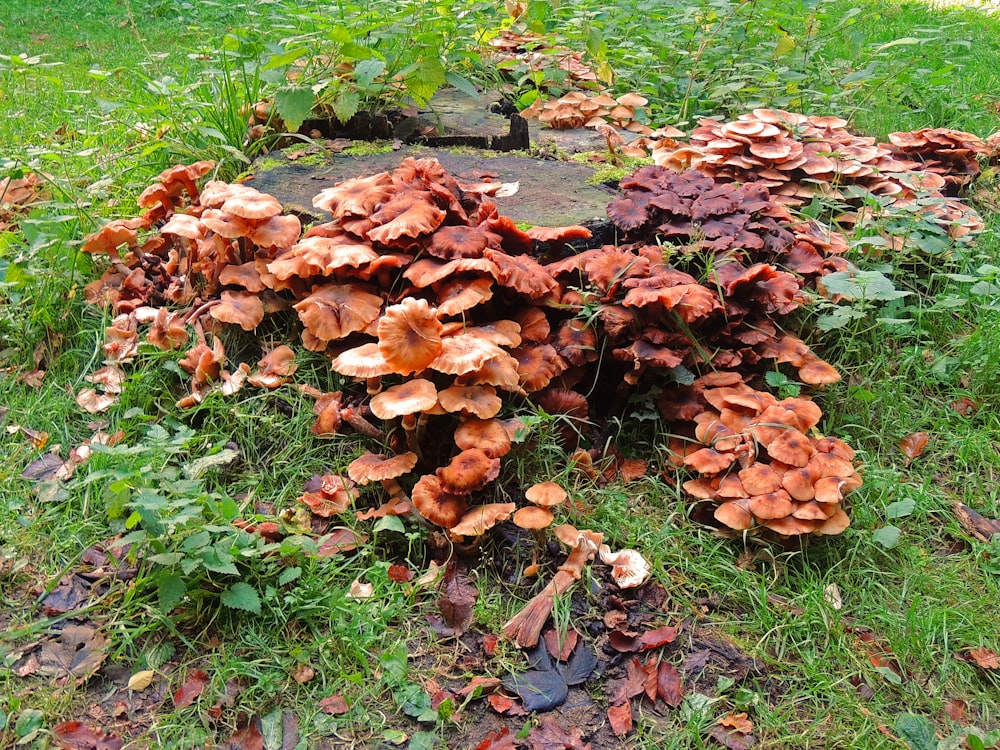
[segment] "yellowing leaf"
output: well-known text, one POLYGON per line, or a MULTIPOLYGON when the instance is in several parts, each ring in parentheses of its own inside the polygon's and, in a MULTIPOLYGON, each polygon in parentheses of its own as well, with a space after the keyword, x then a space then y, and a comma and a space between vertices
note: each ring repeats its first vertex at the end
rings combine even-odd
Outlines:
POLYGON ((151 685, 155 674, 154 670, 143 670, 134 674, 128 681, 127 688, 131 691, 141 692, 151 685))

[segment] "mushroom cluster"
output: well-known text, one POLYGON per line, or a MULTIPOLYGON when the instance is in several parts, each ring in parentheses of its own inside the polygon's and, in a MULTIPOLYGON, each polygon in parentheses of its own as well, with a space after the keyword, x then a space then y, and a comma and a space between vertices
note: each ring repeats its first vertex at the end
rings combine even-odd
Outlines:
POLYGON ((673 368, 681 364, 692 369, 707 365, 719 370, 754 366, 764 358, 796 366, 802 381, 817 386, 837 381, 840 376, 796 338, 792 356, 776 343, 794 338, 779 333, 777 322, 803 304, 802 289, 824 273, 852 268, 840 255, 848 248, 846 238, 811 223, 793 220, 785 207, 775 202, 764 185, 719 183, 695 170, 675 172, 661 166, 646 166, 622 181, 623 195, 609 204, 608 215, 631 243, 599 253, 581 253, 583 271, 604 306, 600 313, 616 357, 635 357, 636 367, 647 362, 673 368))
MULTIPOLYGON (((643 136, 648 136, 653 133, 652 129, 636 119, 637 110, 649 103, 646 98, 634 93, 627 93, 616 98, 605 92, 591 95, 583 91, 573 90, 556 99, 538 99, 520 113, 527 119, 537 118, 541 122, 555 129, 570 129, 582 127, 596 127, 609 124, 643 136)), ((644 149, 634 155, 642 156, 646 153, 644 149)))
POLYGON ((849 203, 855 198, 842 188, 855 185, 876 195, 889 197, 895 202, 911 202, 919 196, 941 198, 928 209, 941 223, 958 226, 958 233, 981 230, 983 224, 959 202, 945 197, 941 189, 960 183, 973 173, 976 154, 985 153, 986 146, 974 135, 952 131, 928 130, 932 135, 894 133, 891 144, 878 144, 874 138, 857 136, 847 131, 847 121, 833 116, 808 116, 782 110, 756 109, 728 123, 704 118, 691 134, 689 144, 666 137, 653 144, 654 163, 679 171, 692 167, 721 181, 752 182, 768 186, 777 201, 793 206, 806 204, 816 196, 849 203), (958 171, 949 184, 942 174, 953 167, 958 171))
POLYGON ((677 465, 691 469, 700 475, 682 485, 691 496, 715 503, 714 518, 729 529, 742 532, 761 527, 785 536, 841 533, 850 523, 842 505, 845 495, 862 484, 853 464, 854 452, 845 442, 833 437, 815 437, 811 434, 822 416, 816 403, 804 397, 779 399, 747 386, 739 374, 717 372, 699 378, 690 386, 667 392, 660 406, 684 434, 671 442, 671 460, 677 465))
MULTIPOLYGON (((193 182, 211 166, 166 172, 140 199, 149 209, 138 219, 114 222, 86 240, 85 249, 110 255, 111 265, 87 290, 87 299, 109 305, 116 314, 105 345, 108 363, 118 369, 138 351, 142 325, 147 343, 162 349, 186 349, 179 365, 191 375, 190 392, 178 405, 191 408, 212 392, 234 393, 245 384, 272 389, 290 381, 295 371, 294 352, 286 345, 271 350, 258 362, 227 367, 225 346, 217 334, 227 325, 253 331, 273 312, 295 313, 304 348, 329 355, 333 369, 357 386, 317 396, 315 434, 352 430, 381 441, 385 454, 366 453, 347 468, 355 484, 380 482, 391 498, 387 513, 414 510, 458 539, 477 535, 512 515, 529 527, 552 522, 551 511, 521 509, 512 503, 483 503, 522 424, 500 414, 504 405, 530 400, 561 419, 567 446, 625 404, 637 389, 658 386, 672 370, 741 370, 768 359, 791 364, 807 384, 830 383, 840 376, 796 338, 780 332, 774 320, 799 306, 802 281, 837 265, 843 242, 795 221, 758 186, 719 186, 705 175, 647 166, 625 181, 626 195, 609 209, 614 218, 641 211, 645 224, 629 223, 629 245, 573 253, 566 243, 590 235, 584 227, 520 229, 484 195, 485 185, 464 186, 434 160, 407 158, 393 171, 347 180, 319 193, 313 202, 333 219, 306 230, 275 199, 246 186, 209 181, 201 192, 193 182), (648 244, 644 238, 661 236, 667 223, 678 246, 648 244), (545 262, 533 252, 539 247, 567 256, 545 262)), ((109 406, 122 378, 117 376, 93 381, 105 392, 88 394, 87 403, 109 406)))
POLYGON ((45 198, 43 176, 33 172, 27 172, 21 177, 7 177, 0 180, 0 233, 7 231, 15 225, 18 215, 22 214, 28 210, 31 205, 45 198))
POLYGON ((905 157, 918 161, 923 171, 939 175, 944 181, 944 192, 949 195, 957 195, 960 189, 968 184, 980 174, 979 158, 989 156, 990 150, 988 144, 974 134, 945 128, 925 128, 916 131, 891 133, 888 137, 895 151, 905 157))

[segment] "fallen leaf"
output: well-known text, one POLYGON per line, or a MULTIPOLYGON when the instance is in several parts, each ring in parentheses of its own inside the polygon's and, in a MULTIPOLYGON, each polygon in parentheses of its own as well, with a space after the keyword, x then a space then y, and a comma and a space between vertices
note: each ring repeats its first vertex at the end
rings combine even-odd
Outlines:
POLYGON ((543 636, 548 652, 556 657, 559 661, 567 661, 575 648, 578 641, 578 634, 574 629, 570 629, 562 633, 553 628, 545 632, 543 636))
POLYGON ((966 703, 960 699, 954 699, 945 704, 945 712, 949 718, 957 723, 965 723, 966 715, 966 703))
POLYGON ((40 450, 44 448, 48 441, 49 435, 47 432, 35 430, 21 425, 7 425, 7 432, 13 435, 19 432, 25 436, 31 443, 36 448, 40 450))
POLYGON ((584 643, 580 643, 577 647, 568 661, 558 663, 554 666, 569 686, 583 685, 597 666, 598 661, 596 653, 584 643))
POLYGON ((748 750, 756 741, 753 735, 744 734, 733 730, 728 729, 720 725, 716 724, 708 730, 708 735, 717 741, 729 750, 748 750))
MULTIPOLYGON (((515 710, 519 707, 513 699, 501 693, 494 692, 487 697, 487 701, 492 709, 497 713, 503 715, 516 715, 515 710)), ((521 709, 521 712, 526 714, 527 712, 521 709)))
POLYGON ((414 578, 415 572, 411 570, 404 565, 394 564, 388 568, 388 575, 389 579, 395 582, 400 583, 408 582, 414 578))
POLYGON ((642 650, 647 650, 657 648, 666 644, 673 642, 681 631, 680 627, 665 626, 654 630, 645 632, 641 635, 640 640, 642 650))
POLYGON ((515 750, 515 746, 509 728, 504 727, 497 732, 489 734, 480 744, 476 746, 475 750, 515 750))
POLYGON ((51 676, 82 678, 88 677, 98 670, 106 657, 107 640, 93 628, 88 626, 67 624, 56 638, 44 642, 41 651, 39 672, 51 676))
POLYGON ((912 460, 918 457, 922 454, 929 442, 929 435, 925 432, 915 432, 905 437, 900 443, 899 448, 907 457, 906 465, 908 466, 912 460))
POLYGON ((839 589, 836 583, 830 583, 824 590, 824 598, 835 610, 839 610, 843 607, 842 598, 839 589))
POLYGON ((209 675, 203 670, 197 669, 188 673, 187 681, 181 685, 173 695, 173 702, 176 709, 182 709, 192 704, 201 694, 206 686, 209 682, 209 675))
POLYGON ((18 380, 31 388, 37 389, 42 387, 44 376, 47 374, 45 370, 36 369, 22 374, 18 378, 18 380))
POLYGON ((235 732, 226 742, 222 747, 225 750, 265 750, 264 739, 262 734, 254 722, 251 723, 235 732))
POLYGON ((657 668, 657 697, 672 708, 677 708, 683 699, 684 691, 680 673, 673 665, 665 661, 660 661, 657 668))
POLYGON ((582 737, 580 729, 575 727, 568 731, 562 728, 553 718, 546 716, 541 719, 538 724, 529 733, 527 737, 531 750, 591 750, 591 743, 584 743, 582 737))
POLYGON ((292 670, 291 674, 292 678, 299 684, 306 684, 314 678, 315 674, 315 670, 308 664, 299 664, 292 670))
POLYGON ((68 750, 120 750, 124 744, 122 740, 101 730, 96 730, 78 721, 68 721, 55 725, 51 731, 52 738, 59 747, 68 750))
POLYGON ((627 701, 619 705, 609 707, 607 714, 611 729, 615 736, 620 737, 630 732, 633 726, 631 706, 630 702, 627 701))
POLYGON ((457 693, 464 700, 470 696, 481 697, 493 693, 501 684, 501 680, 498 678, 474 676, 468 684, 457 693))
POLYGON ((127 684, 127 689, 131 691, 140 692, 148 688, 152 683, 155 674, 154 670, 142 670, 132 675, 127 684))
POLYGON ((345 699, 342 695, 338 694, 321 699, 319 703, 320 710, 329 715, 339 715, 347 713, 350 709, 345 699))
POLYGON ((620 459, 618 462, 618 469, 621 481, 626 482, 636 481, 646 476, 648 465, 647 461, 643 459, 620 459))
POLYGON ((646 674, 638 659, 634 658, 626 664, 626 678, 618 682, 610 700, 613 705, 618 705, 627 701, 631 698, 643 693, 646 687, 646 674))
POLYGON ((357 599, 366 599, 371 597, 374 593, 374 586, 370 583, 362 583, 359 579, 355 579, 352 583, 346 595, 346 598, 357 599))
POLYGON ((499 642, 499 637, 494 634, 488 634, 483 636, 482 643, 484 653, 487 657, 491 657, 494 655, 499 642))
POLYGON ((367 537, 361 534, 357 534, 351 530, 346 528, 335 528, 331 532, 320 539, 319 542, 318 554, 325 557, 334 555, 343 552, 351 551, 355 549, 359 546, 367 542, 367 537))
POLYGON ((62 466, 64 462, 62 458, 56 453, 46 453, 29 463, 22 471, 20 475, 25 480, 37 482, 44 481, 55 478, 56 473, 62 466))
POLYGON ((992 670, 1000 669, 1000 656, 993 650, 983 647, 969 648, 965 651, 966 659, 983 669, 992 670))
POLYGON ((42 608, 47 616, 57 616, 77 609, 84 605, 89 599, 89 584, 84 581, 76 575, 67 575, 62 578, 59 584, 42 600, 42 608))
POLYGON ((473 606, 478 592, 455 561, 450 561, 447 567, 441 587, 441 592, 438 602, 438 607, 446 624, 457 633, 462 633, 471 625, 473 616, 473 606))
POLYGON ((972 416, 978 411, 979 405, 974 401, 967 397, 963 397, 950 404, 950 408, 960 415, 963 416, 972 416))
POLYGON ((564 703, 568 695, 568 687, 566 681, 557 671, 533 669, 512 676, 503 682, 504 687, 520 697, 525 708, 529 711, 548 711, 564 703))

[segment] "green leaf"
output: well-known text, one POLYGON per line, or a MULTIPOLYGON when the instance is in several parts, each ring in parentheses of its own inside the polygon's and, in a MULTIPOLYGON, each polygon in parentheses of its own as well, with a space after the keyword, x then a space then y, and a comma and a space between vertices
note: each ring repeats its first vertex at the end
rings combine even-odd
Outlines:
POLYGON ((894 519, 906 517, 912 514, 916 506, 915 500, 911 499, 906 499, 889 504, 886 509, 886 517, 889 519, 894 519))
POLYGON ((408 745, 408 750, 430 750, 435 747, 437 740, 436 735, 432 732, 417 732, 412 737, 408 745))
POLYGON ((399 517, 394 515, 386 515, 377 522, 373 528, 373 533, 377 534, 382 531, 393 531, 401 534, 405 533, 405 528, 399 517))
POLYGON ((237 609, 247 611, 256 614, 260 614, 261 608, 260 598, 256 590, 251 586, 244 582, 237 582, 232 585, 223 592, 220 597, 221 601, 224 605, 233 609, 237 609))
POLYGON ((909 713, 903 713, 896 717, 896 731, 912 750, 937 750, 939 743, 935 733, 934 725, 927 717, 909 713))
POLYGON ((285 122, 288 131, 297 131, 304 121, 311 116, 314 103, 314 95, 311 88, 295 86, 286 86, 278 89, 275 95, 275 106, 279 114, 285 122))
POLYGON ((170 566, 178 564, 185 556, 185 554, 181 552, 173 552, 171 553, 164 553, 153 555, 148 558, 149 561, 162 566, 170 566))
POLYGON ((890 683, 897 686, 902 684, 902 680, 899 674, 897 674, 894 670, 887 666, 881 666, 874 669, 890 683))
POLYGON ((897 546, 901 535, 901 531, 898 527, 891 525, 887 525, 874 531, 871 538, 886 549, 891 549, 897 546))
POLYGON ((405 79, 408 93, 421 105, 426 104, 434 94, 447 80, 445 67, 441 61, 436 55, 429 53, 420 59, 415 68, 405 79))
POLYGON ((186 592, 186 586, 184 581, 180 575, 176 574, 161 575, 158 577, 157 590, 158 604, 161 611, 166 614, 172 611, 182 600, 186 592))
POLYGON ((41 728, 44 718, 43 712, 37 709, 25 709, 18 717, 14 729, 16 736, 22 739, 37 732, 41 728))
POLYGON ((282 711, 279 707, 267 714, 261 717, 261 732, 265 750, 278 750, 282 747, 283 733, 282 711))
POLYGON ((355 65, 354 72, 355 79, 359 88, 363 90, 368 89, 377 77, 381 75, 385 70, 386 66, 384 62, 377 58, 369 58, 360 61, 355 65))
POLYGON ((910 292, 897 290, 891 280, 878 271, 853 270, 849 271, 834 272, 823 277, 823 285, 827 292, 834 295, 840 295, 853 300, 887 301, 908 296, 910 292))
POLYGON ((480 92, 475 85, 465 77, 453 72, 446 73, 446 82, 451 86, 462 93, 472 98, 478 98, 480 92))
POLYGON ((796 43, 794 38, 787 34, 783 34, 779 39, 777 44, 772 54, 775 57, 781 57, 790 53, 796 49, 796 43))
POLYGON ((353 91, 341 90, 337 95, 332 103, 333 112, 336 117, 341 123, 346 124, 358 111, 360 104, 360 98, 358 93, 353 91))
POLYGON ((301 567, 293 567, 285 570, 281 573, 278 579, 279 585, 285 585, 297 579, 301 576, 302 571, 301 567))

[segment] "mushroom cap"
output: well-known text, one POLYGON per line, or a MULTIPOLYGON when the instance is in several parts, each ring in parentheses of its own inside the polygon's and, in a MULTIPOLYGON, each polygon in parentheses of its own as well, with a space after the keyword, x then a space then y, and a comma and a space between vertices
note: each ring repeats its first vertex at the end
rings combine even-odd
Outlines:
POLYGON ((384 359, 400 374, 408 374, 426 369, 441 354, 443 326, 437 316, 437 309, 430 306, 426 300, 407 297, 398 304, 387 307, 378 324, 378 347, 384 359))
POLYGON ((365 378, 376 377, 392 373, 393 369, 383 358, 376 342, 370 342, 354 348, 343 351, 332 360, 332 370, 347 377, 365 378))
POLYGON ((221 291, 221 301, 210 309, 211 316, 221 322, 239 325, 244 331, 253 331, 262 321, 264 317, 264 309, 261 299, 257 294, 246 291, 227 291, 221 291))
POLYGON ((526 499, 535 505, 546 508, 558 505, 566 501, 569 496, 564 489, 554 482, 550 481, 546 481, 534 485, 528 488, 525 493, 526 499))
POLYGON ((722 453, 711 448, 703 448, 684 456, 683 464, 703 474, 715 474, 728 468, 736 459, 735 453, 722 453))
POLYGON ((513 516, 513 522, 520 528, 528 530, 540 530, 549 527, 554 520, 553 514, 544 508, 536 506, 526 506, 516 511, 513 516))
POLYGON ((414 486, 411 495, 414 507, 428 521, 447 528, 451 527, 458 523, 467 509, 467 503, 465 497, 452 494, 446 491, 442 486, 437 476, 431 474, 422 476, 414 486))
POLYGON ((246 189, 233 194, 222 204, 221 209, 224 213, 239 217, 253 222, 266 220, 281 213, 282 207, 279 201, 274 197, 245 186, 246 189))
POLYGON ((782 489, 777 491, 751 497, 748 506, 749 511, 757 518, 763 520, 775 519, 790 515, 794 509, 790 496, 782 489))
POLYGON ((613 553, 606 544, 600 544, 598 549, 601 561, 612 566, 612 576, 618 586, 623 589, 637 587, 643 584, 648 578, 651 572, 649 564, 638 551, 631 549, 624 549, 613 553))
POLYGON ((383 244, 391 244, 402 238, 413 238, 433 232, 444 220, 446 213, 416 191, 405 191, 395 195, 376 212, 369 217, 375 225, 365 233, 366 239, 383 244))
POLYGON ((498 476, 500 469, 500 459, 490 457, 481 449, 473 448, 464 450, 453 458, 448 465, 437 469, 436 474, 442 486, 446 491, 459 495, 465 495, 481 489, 498 476))
POLYGON ((418 458, 414 452, 407 452, 390 457, 370 452, 367 452, 348 465, 347 470, 348 475, 356 484, 363 485, 373 481, 379 481, 396 478, 405 474, 412 470, 416 465, 418 458))
POLYGON ((415 378, 408 381, 390 387, 372 397, 370 405, 373 414, 380 419, 386 420, 402 416, 430 410, 437 404, 438 394, 434 385, 430 380, 415 378))
POLYGON ((838 509, 832 516, 813 532, 819 535, 828 535, 839 534, 848 528, 850 524, 850 519, 842 509, 838 509))
POLYGON ((329 341, 343 338, 352 333, 364 330, 378 318, 381 310, 382 298, 369 292, 367 285, 353 284, 330 284, 322 286, 293 306, 306 329, 320 340, 329 341))
POLYGON ((385 171, 368 177, 353 178, 321 191, 314 197, 312 202, 314 207, 330 212, 336 220, 348 214, 356 216, 367 216, 388 198, 394 187, 391 175, 385 171))
POLYGON ((507 429, 502 421, 495 419, 480 419, 475 417, 463 419, 456 429, 454 435, 456 446, 463 450, 474 448, 479 448, 491 458, 499 458, 510 452, 512 441, 507 429))
POLYGON ((738 472, 739 479, 747 494, 742 496, 764 495, 782 488, 782 476, 767 465, 756 462, 738 472))
POLYGON ((449 535, 453 537, 478 537, 501 521, 508 519, 515 510, 516 506, 514 503, 494 503, 477 506, 467 511, 456 524, 449 527, 449 535))
POLYGON ((438 314, 444 317, 458 315, 467 311, 481 303, 489 301, 493 295, 493 280, 489 278, 478 278, 470 280, 458 279, 442 284, 438 292, 438 314))
POLYGON ((767 452, 774 459, 793 466, 805 467, 817 452, 810 442, 810 438, 797 430, 789 428, 784 430, 766 445, 767 452))
POLYGON ((754 518, 748 507, 749 500, 744 498, 730 501, 721 504, 714 510, 714 518, 730 529, 741 531, 749 530, 754 524, 754 518))
POLYGON ((501 399, 496 395, 496 390, 492 386, 486 385, 463 386, 453 385, 439 392, 438 397, 440 403, 444 410, 448 412, 475 416, 481 419, 489 419, 499 413, 502 403, 501 399))
POLYGON ((464 375, 480 370, 488 361, 495 359, 502 359, 510 356, 502 348, 491 342, 481 339, 473 334, 458 334, 442 339, 442 351, 430 365, 431 369, 447 374, 464 375))

